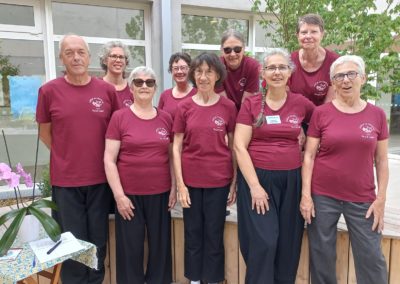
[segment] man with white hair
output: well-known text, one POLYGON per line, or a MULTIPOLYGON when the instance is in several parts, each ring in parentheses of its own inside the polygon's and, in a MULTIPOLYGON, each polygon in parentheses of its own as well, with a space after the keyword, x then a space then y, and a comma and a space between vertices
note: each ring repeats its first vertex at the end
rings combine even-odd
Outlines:
POLYGON ((106 254, 106 244, 108 232, 108 219, 109 207, 112 197, 106 178, 104 170, 103 158, 105 143, 105 133, 113 111, 117 109, 117 103, 115 89, 107 83, 89 75, 88 70, 90 59, 89 46, 82 37, 70 34, 63 37, 59 46, 59 58, 65 69, 64 76, 53 80, 43 85, 39 91, 36 119, 39 125, 39 133, 41 141, 50 149, 50 170, 52 189, 52 197, 58 206, 58 211, 54 214, 63 231, 70 231, 78 238, 93 243, 97 246, 98 270, 92 270, 80 263, 70 260, 64 262, 62 267, 61 276, 63 284, 90 283, 102 283, 104 276, 104 261, 106 254))

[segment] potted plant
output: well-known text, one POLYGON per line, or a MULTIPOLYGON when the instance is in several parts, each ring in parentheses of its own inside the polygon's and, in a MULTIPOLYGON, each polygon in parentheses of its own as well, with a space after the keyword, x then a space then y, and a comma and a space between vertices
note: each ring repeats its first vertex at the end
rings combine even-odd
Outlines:
MULTIPOLYGON (((30 215, 34 216, 39 221, 50 238, 54 241, 59 241, 61 234, 61 229, 58 223, 42 209, 46 208, 57 210, 56 204, 52 201, 41 198, 35 198, 35 191, 36 183, 35 183, 37 163, 37 157, 39 141, 38 139, 36 150, 35 171, 33 183, 30 174, 26 173, 20 163, 17 164, 15 173, 8 164, 0 163, 0 181, 5 181, 10 188, 14 188, 15 199, 17 208, 11 210, 0 217, 0 226, 4 226, 7 221, 12 220, 10 224, 6 229, 0 240, 0 256, 5 255, 14 242, 16 238, 25 217, 25 216, 30 215), (23 177, 26 185, 29 187, 33 187, 33 192, 31 200, 27 202, 23 202, 19 186, 21 177, 23 177)), ((4 131, 2 131, 9 164, 11 164, 10 157, 4 133, 4 131)))

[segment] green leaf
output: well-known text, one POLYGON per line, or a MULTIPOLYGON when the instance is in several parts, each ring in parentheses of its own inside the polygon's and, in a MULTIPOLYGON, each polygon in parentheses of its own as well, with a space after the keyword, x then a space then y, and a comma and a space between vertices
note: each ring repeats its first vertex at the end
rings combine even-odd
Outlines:
POLYGON ((58 223, 50 216, 46 213, 39 209, 33 206, 29 206, 31 207, 28 207, 29 212, 37 218, 42 225, 48 235, 54 242, 59 240, 60 238, 61 233, 61 229, 58 223))
POLYGON ((0 217, 0 226, 2 225, 10 219, 14 218, 19 212, 19 209, 15 209, 13 210, 8 212, 4 214, 0 217))
POLYGON ((28 208, 29 208, 33 207, 38 209, 41 208, 50 208, 54 210, 58 210, 58 208, 55 202, 50 200, 45 199, 42 199, 35 201, 31 204, 30 204, 28 208))
POLYGON ((20 209, 19 209, 16 216, 4 234, 0 241, 0 256, 2 256, 6 254, 9 249, 12 245, 16 237, 21 225, 24 218, 28 210, 27 208, 22 208, 20 209))

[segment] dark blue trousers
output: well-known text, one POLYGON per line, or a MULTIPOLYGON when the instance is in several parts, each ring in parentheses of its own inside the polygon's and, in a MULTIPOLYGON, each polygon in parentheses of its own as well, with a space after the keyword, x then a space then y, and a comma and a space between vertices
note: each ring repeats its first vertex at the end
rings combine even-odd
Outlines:
POLYGON ((202 280, 208 283, 220 282, 224 280, 224 252, 225 254, 223 241, 226 212, 227 200, 229 192, 229 185, 219 188, 198 188, 188 187, 191 201, 191 208, 183 208, 184 226, 184 255, 185 277, 194 281, 202 280))
POLYGON ((108 219, 110 200, 113 194, 107 183, 100 184, 78 187, 63 187, 53 186, 52 197, 60 210, 53 212, 53 215, 60 225, 63 232, 70 231, 76 238, 90 242, 96 245, 97 249, 98 265, 98 270, 91 269, 83 264, 72 260, 68 260, 63 263, 61 271, 62 284, 102 284, 105 272, 104 262, 106 255, 106 251, 108 235, 108 219))
POLYGON ((240 248, 247 267, 245 280, 246 284, 262 284, 295 283, 301 248, 302 237, 304 228, 304 221, 301 215, 299 208, 301 193, 301 173, 300 168, 292 170, 265 170, 256 168, 256 172, 260 183, 267 193, 269 197, 269 210, 265 215, 257 214, 256 210, 251 210, 251 197, 250 190, 242 174, 238 172, 238 228, 240 248))

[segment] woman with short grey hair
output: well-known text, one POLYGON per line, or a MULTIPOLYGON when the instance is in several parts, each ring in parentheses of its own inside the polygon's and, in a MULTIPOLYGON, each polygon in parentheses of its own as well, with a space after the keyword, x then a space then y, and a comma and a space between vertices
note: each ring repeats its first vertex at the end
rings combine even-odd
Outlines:
POLYGON ((176 200, 176 186, 170 166, 170 153, 172 146, 172 119, 169 114, 161 110, 157 110, 152 104, 156 88, 156 77, 154 71, 150 68, 143 66, 134 69, 131 73, 128 80, 135 101, 130 107, 121 109, 115 112, 112 117, 106 135, 106 146, 104 158, 105 168, 108 181, 113 193, 116 204, 115 222, 116 226, 116 255, 117 283, 125 283, 171 284, 172 279, 171 232, 171 218, 169 210, 174 207, 176 200), (146 273, 143 268, 144 240, 146 234, 149 246, 149 252, 146 273))
POLYGON ((382 231, 384 224, 383 220, 388 180, 388 161, 387 152, 389 135, 386 118, 384 111, 361 98, 361 88, 366 81, 365 64, 361 57, 353 55, 339 57, 331 66, 330 75, 336 95, 334 100, 317 108, 312 117, 308 131, 302 173, 302 189, 301 212, 308 225, 308 231, 311 265, 311 277, 313 283, 336 283, 336 236, 338 220, 343 213, 345 219, 353 252, 357 283, 370 284, 386 284, 388 280, 386 264, 381 248, 382 231), (377 191, 374 180, 374 164, 376 169, 377 191))
POLYGON ((130 53, 129 49, 126 45, 119 41, 110 41, 103 45, 99 52, 99 56, 100 64, 101 68, 105 71, 105 75, 102 79, 115 87, 120 108, 124 107, 128 107, 132 104, 133 100, 132 94, 125 78, 125 72, 130 60, 130 53))

